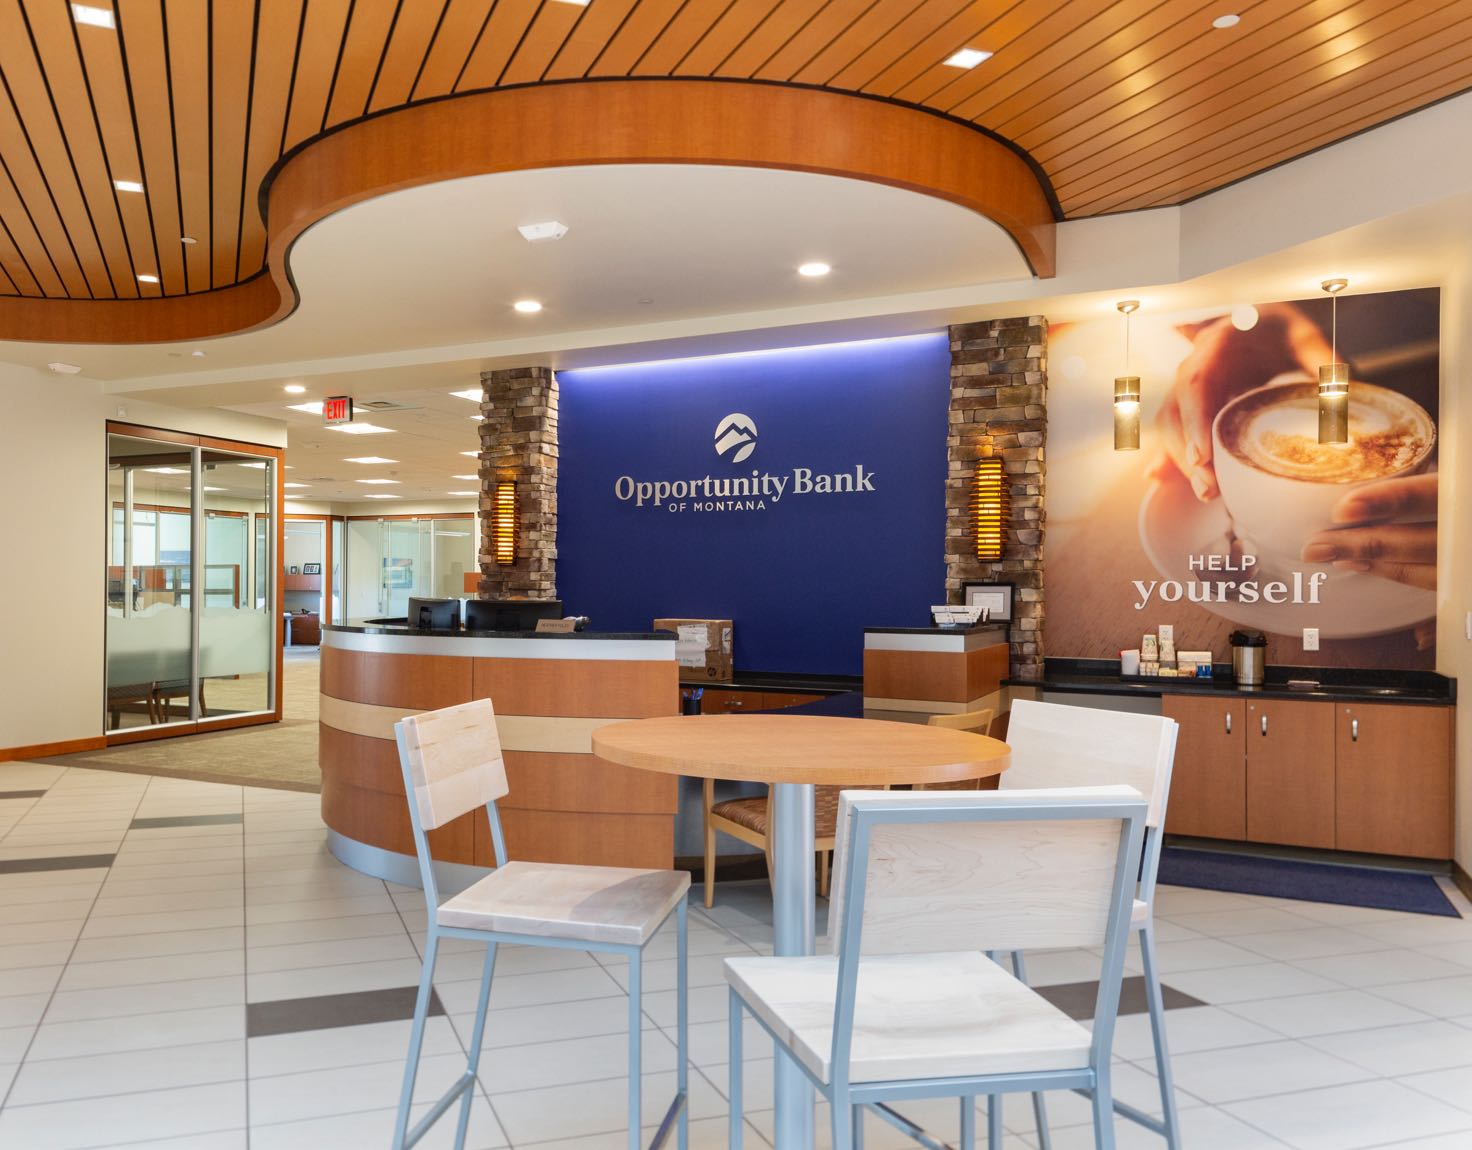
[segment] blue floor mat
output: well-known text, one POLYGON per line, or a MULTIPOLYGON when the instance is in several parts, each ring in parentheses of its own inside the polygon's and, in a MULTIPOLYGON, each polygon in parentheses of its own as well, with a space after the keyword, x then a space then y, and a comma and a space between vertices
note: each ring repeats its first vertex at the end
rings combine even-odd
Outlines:
POLYGON ((1419 873, 1172 847, 1165 847, 1162 853, 1158 881, 1166 884, 1246 894, 1453 917, 1461 917, 1433 876, 1419 873))

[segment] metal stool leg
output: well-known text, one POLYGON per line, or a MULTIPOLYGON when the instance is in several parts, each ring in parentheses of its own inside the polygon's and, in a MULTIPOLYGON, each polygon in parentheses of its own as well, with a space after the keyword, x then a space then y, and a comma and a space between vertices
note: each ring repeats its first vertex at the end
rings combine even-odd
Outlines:
MULTIPOLYGON (((1051 1140, 1044 1095, 1035 1092, 1031 1096, 1038 1142, 1039 1150, 1051 1150, 1051 1140)), ((1024 954, 1019 951, 1012 951, 1012 963, 1014 976, 1025 985, 1029 985, 1025 965, 1024 954)))
MULTIPOLYGON (((497 950, 497 943, 488 943, 469 1054, 467 1069, 469 1074, 478 1078, 479 1064, 488 1009, 488 1004, 497 950)), ((456 1150, 463 1150, 468 1131, 472 1102, 475 1092, 473 1088, 466 1091, 462 1100, 454 1145, 456 1150)))
POLYGON ((641 1128, 641 1098, 642 1076, 641 1046, 642 1030, 642 990, 641 986, 642 966, 642 953, 635 952, 629 955, 630 988, 629 1026, 628 1133, 628 1150, 641 1150, 642 1141, 641 1128))
POLYGON ((853 1137, 854 1117, 859 1108, 852 1106, 846 1086, 840 1091, 835 1089, 830 1100, 830 1110, 832 1150, 853 1150, 853 1137))
POLYGON ((1106 1060, 1106 1068, 1098 1072, 1095 1086, 1091 1095, 1096 1150, 1115 1150, 1114 1119, 1114 1111, 1111 1082, 1106 1060))
POLYGON ((729 1125, 728 1150, 742 1150, 743 1132, 743 1040, 744 1008, 737 991, 733 988, 729 991, 728 1024, 729 1125))
POLYGON ((975 1150, 976 1124, 976 1117, 975 1113, 976 1101, 976 1096, 962 1096, 959 1101, 960 1109, 960 1133, 959 1138, 960 1150, 975 1150))
POLYGON ((1158 974, 1152 921, 1148 921, 1140 932, 1141 952, 1149 1016, 1151 1025, 1162 1105, 1162 1127, 1168 1150, 1180 1150, 1178 1115, 1166 1034, 1166 1021, 1162 993, 1158 974))
POLYGON ((988 1150, 1002 1150, 1003 1138, 1002 1107, 1003 1094, 988 1095, 988 1111, 987 1120, 988 1142, 988 1150))
POLYGON ((416 1003, 393 1142, 393 1150, 405 1150, 409 1120, 428 1010, 433 988, 433 977, 439 942, 437 934, 432 929, 428 935, 422 968, 422 975, 416 1003))
POLYGON ((680 1098, 680 1107, 677 1130, 678 1150, 688 1150, 689 1101, 688 1096, 688 965, 687 900, 682 900, 677 907, 677 1087, 680 1098))

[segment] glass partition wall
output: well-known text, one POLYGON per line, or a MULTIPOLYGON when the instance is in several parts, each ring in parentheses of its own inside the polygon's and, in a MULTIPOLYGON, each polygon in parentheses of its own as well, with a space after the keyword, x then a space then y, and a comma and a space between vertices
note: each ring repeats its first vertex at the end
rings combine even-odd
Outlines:
POLYGON ((347 621, 353 623, 374 618, 404 618, 410 597, 450 598, 468 595, 466 573, 478 573, 476 517, 461 513, 443 513, 434 515, 376 518, 350 517, 345 524, 346 548, 335 553, 346 555, 346 573, 347 621))
POLYGON ((276 515, 279 451, 109 424, 108 441, 108 521, 106 567, 106 653, 105 730, 123 740, 279 719, 278 681, 280 592, 273 559, 279 545, 276 515))

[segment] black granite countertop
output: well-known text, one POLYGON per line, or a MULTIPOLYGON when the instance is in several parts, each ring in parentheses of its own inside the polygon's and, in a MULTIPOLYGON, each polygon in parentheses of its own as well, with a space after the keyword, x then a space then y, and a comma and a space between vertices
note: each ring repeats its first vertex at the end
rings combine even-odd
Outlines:
POLYGON ((862 685, 861 677, 771 672, 757 672, 739 671, 733 680, 722 682, 680 683, 682 690, 699 687, 720 690, 811 692, 817 695, 828 695, 844 692, 860 692, 862 685))
POLYGON ((1005 686, 1030 686, 1057 693, 1108 694, 1156 698, 1166 694, 1180 694, 1299 699, 1309 701, 1377 702, 1448 706, 1455 703, 1455 680, 1433 672, 1309 667, 1268 666, 1263 687, 1238 687, 1234 681, 1230 664, 1215 664, 1212 678, 1121 677, 1116 660, 1046 659, 1043 680, 1005 679, 1005 686), (1318 684, 1312 688, 1288 687, 1288 680, 1311 681, 1318 684))
POLYGON ((865 627, 865 634, 951 635, 967 635, 994 630, 1002 631, 1006 629, 1006 623, 1001 621, 979 623, 969 626, 940 626, 934 625, 915 627, 865 627))
POLYGON ((675 642, 678 636, 673 632, 658 631, 625 633, 588 631, 557 633, 551 632, 513 631, 423 630, 400 626, 378 624, 344 625, 333 624, 322 627, 323 631, 332 632, 402 636, 420 636, 449 639, 466 638, 510 638, 548 640, 649 640, 675 642))

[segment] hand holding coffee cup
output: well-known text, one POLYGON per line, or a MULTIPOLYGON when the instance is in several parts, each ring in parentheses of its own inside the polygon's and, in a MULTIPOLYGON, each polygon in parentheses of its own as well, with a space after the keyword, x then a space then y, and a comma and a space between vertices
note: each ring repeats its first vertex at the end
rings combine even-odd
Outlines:
POLYGON ((1422 476, 1434 448, 1436 428, 1428 413, 1407 396, 1372 384, 1352 383, 1350 394, 1350 438, 1347 444, 1320 444, 1317 439, 1315 384, 1309 380, 1281 378, 1234 398, 1221 409, 1213 424, 1214 465, 1221 495, 1239 538, 1253 553, 1283 569, 1308 564, 1348 563, 1351 570, 1395 578, 1407 562, 1418 566, 1425 553, 1422 537, 1428 529, 1434 578, 1435 476, 1422 476), (1422 517, 1431 523, 1389 523, 1385 520, 1422 517))

